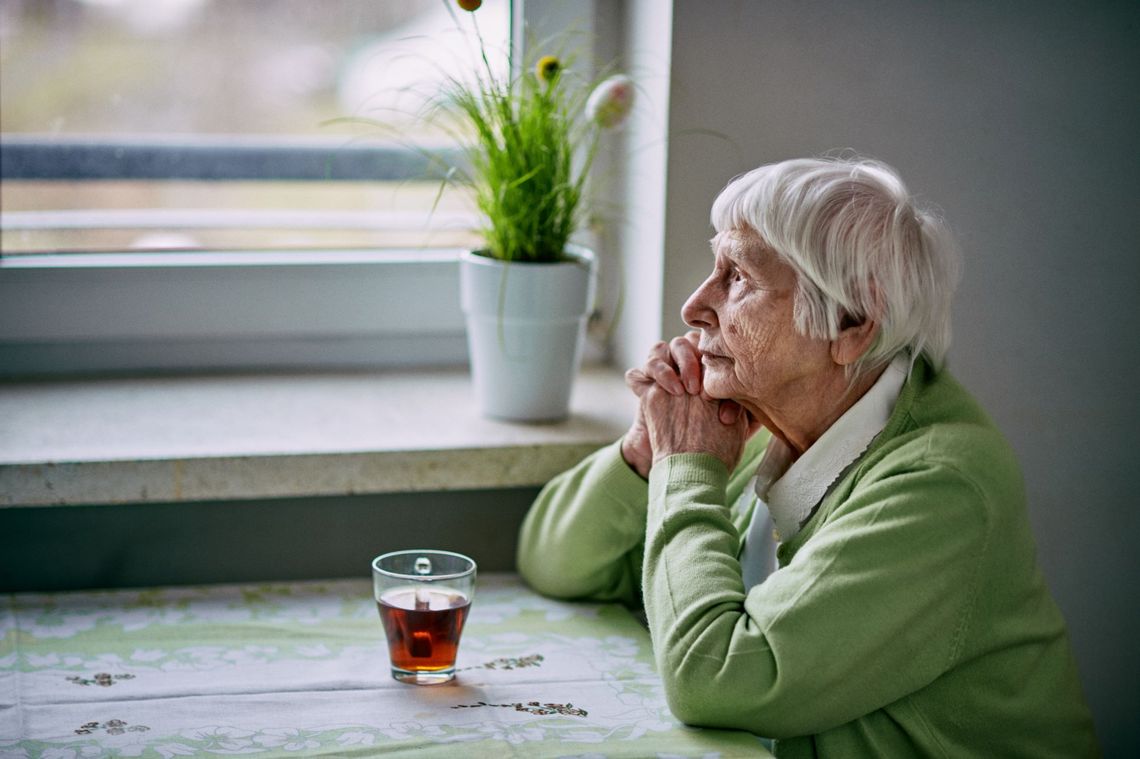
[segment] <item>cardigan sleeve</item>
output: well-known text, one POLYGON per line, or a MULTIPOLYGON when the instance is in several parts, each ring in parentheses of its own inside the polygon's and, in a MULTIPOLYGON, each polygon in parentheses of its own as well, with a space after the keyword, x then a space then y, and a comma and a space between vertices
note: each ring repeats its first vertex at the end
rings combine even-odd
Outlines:
POLYGON ((978 580, 978 566, 990 540, 983 495, 971 481, 947 465, 912 465, 860 483, 801 547, 790 562, 746 593, 735 554, 737 539, 725 501, 726 471, 717 459, 703 454, 682 454, 660 461, 651 472, 644 572, 645 604, 657 661, 673 713, 684 722, 701 726, 738 728, 775 738, 817 733, 876 710, 931 682, 951 666, 968 621, 978 580))
POLYGON ((557 476, 546 485, 524 519, 518 542, 518 569, 523 578, 539 592, 555 597, 621 601, 629 605, 641 605, 641 569, 645 531, 648 485, 622 458, 619 441, 596 452, 571 469, 557 476))
MULTIPOLYGON (((649 485, 623 461, 620 440, 586 458, 576 466, 552 479, 542 490, 523 521, 518 541, 518 569, 523 578, 536 590, 553 597, 610 601, 617 600, 632 606, 642 605, 642 574, 649 485)), ((748 521, 754 499, 740 499, 771 436, 763 430, 748 441, 741 462, 727 484, 727 496, 735 503, 734 530, 738 533, 748 521)))

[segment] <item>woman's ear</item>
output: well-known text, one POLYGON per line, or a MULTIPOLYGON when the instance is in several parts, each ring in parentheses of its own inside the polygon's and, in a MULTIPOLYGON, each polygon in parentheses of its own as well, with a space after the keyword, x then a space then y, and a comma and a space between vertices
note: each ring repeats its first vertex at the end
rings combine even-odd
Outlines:
POLYGON ((830 343, 831 356, 834 362, 842 366, 849 366, 857 360, 870 348, 878 334, 879 328, 877 322, 868 318, 861 321, 849 314, 845 313, 841 315, 839 336, 830 343))

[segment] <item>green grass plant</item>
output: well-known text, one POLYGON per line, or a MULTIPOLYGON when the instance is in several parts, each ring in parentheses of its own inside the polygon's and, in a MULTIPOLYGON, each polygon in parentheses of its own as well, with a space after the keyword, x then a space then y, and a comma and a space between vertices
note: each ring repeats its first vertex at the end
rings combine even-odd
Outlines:
MULTIPOLYGON (((558 57, 544 54, 535 65, 507 75, 497 74, 490 63, 477 20, 479 0, 443 0, 461 32, 464 26, 450 4, 456 1, 478 40, 469 77, 446 76, 446 82, 419 117, 459 143, 463 159, 456 165, 443 165, 446 172, 436 198, 437 205, 447 186, 469 188, 484 222, 479 232, 485 243, 478 253, 503 261, 545 263, 565 261, 570 238, 586 224, 586 181, 597 151, 600 131, 618 126, 629 113, 634 88, 627 77, 617 75, 600 82, 583 77, 558 57)), ((389 131, 384 122, 353 116, 325 123, 357 123, 389 131)), ((429 161, 439 168, 441 156, 421 148, 429 161)))
POLYGON ((482 233, 487 244, 484 253, 500 260, 535 262, 561 261, 569 238, 580 226, 586 178, 596 152, 598 127, 582 121, 586 88, 573 88, 567 71, 557 64, 544 76, 542 67, 504 80, 496 79, 487 65, 474 88, 454 81, 446 94, 445 105, 459 114, 473 132, 463 145, 468 164, 464 180, 472 186, 477 206, 487 221, 482 233))

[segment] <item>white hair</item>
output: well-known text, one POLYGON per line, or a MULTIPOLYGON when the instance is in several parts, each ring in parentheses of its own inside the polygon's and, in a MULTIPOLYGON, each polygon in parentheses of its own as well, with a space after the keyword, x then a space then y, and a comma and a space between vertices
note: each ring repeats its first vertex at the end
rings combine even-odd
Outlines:
POLYGON ((762 166, 732 180, 714 201, 710 218, 718 233, 732 230, 753 231, 797 272, 794 314, 795 326, 801 334, 822 339, 837 339, 846 318, 858 323, 870 318, 879 325, 879 334, 869 349, 849 368, 852 378, 887 363, 900 353, 908 352, 912 361, 923 352, 937 369, 943 365, 951 337, 951 302, 960 272, 959 252, 945 224, 931 212, 918 209, 898 174, 889 166, 869 159, 795 159, 762 166))

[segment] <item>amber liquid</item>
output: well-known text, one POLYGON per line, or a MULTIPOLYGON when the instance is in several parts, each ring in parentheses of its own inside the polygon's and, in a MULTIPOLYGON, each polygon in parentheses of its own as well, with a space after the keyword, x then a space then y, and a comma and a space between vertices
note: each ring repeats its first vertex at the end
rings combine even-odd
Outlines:
POLYGON ((430 589, 398 588, 383 594, 377 605, 388 641, 391 665, 395 668, 411 672, 434 672, 453 668, 463 627, 470 605, 469 599, 461 593, 447 589, 430 589))

